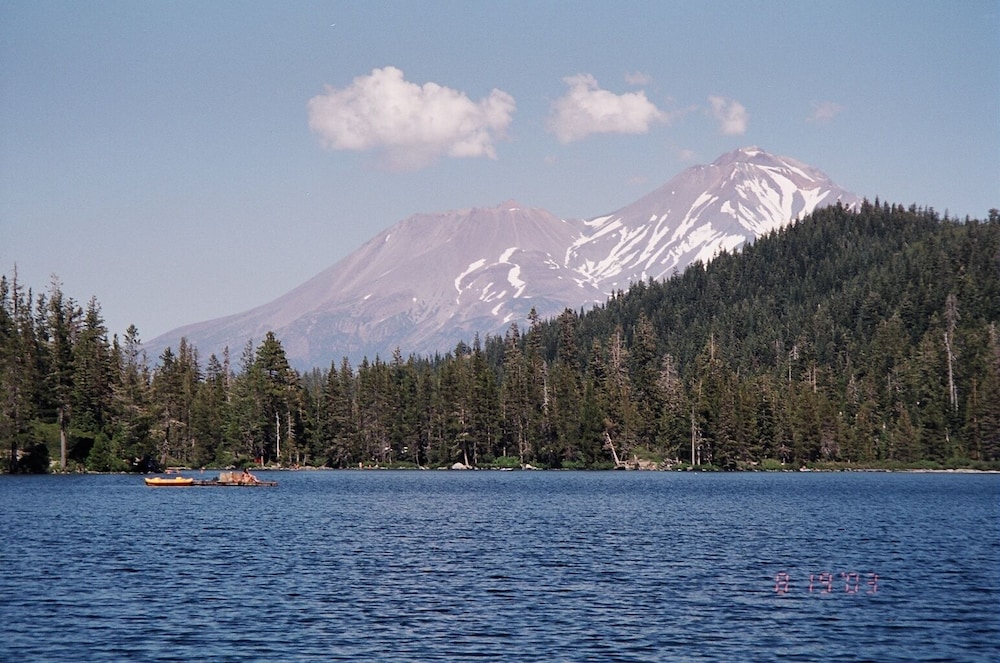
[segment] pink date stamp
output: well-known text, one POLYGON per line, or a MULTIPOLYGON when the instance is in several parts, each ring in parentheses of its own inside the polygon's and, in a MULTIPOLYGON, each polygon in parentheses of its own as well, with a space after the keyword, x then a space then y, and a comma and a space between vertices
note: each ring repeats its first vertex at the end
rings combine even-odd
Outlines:
MULTIPOLYGON (((827 594, 838 593, 875 595, 879 591, 879 576, 875 573, 844 572, 834 573, 825 571, 818 573, 809 573, 808 583, 805 587, 806 592, 812 594, 827 594)), ((774 578, 774 592, 778 595, 785 595, 793 592, 796 586, 791 575, 787 572, 778 572, 774 578)))

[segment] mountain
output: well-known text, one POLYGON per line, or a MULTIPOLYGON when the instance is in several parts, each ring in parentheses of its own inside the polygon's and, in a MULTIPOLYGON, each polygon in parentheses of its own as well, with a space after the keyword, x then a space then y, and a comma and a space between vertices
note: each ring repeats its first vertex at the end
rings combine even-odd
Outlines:
POLYGON ((493 333, 515 320, 524 320, 533 305, 542 311, 561 311, 567 302, 600 301, 599 293, 570 279, 571 271, 561 266, 567 247, 577 238, 579 222, 566 222, 541 209, 527 209, 512 201, 491 209, 476 209, 411 216, 370 240, 358 250, 280 298, 245 313, 180 328, 150 343, 151 347, 164 347, 185 335, 201 352, 219 352, 226 344, 237 353, 249 338, 260 340, 269 329, 276 332, 291 362, 298 366, 326 365, 346 355, 356 363, 363 356, 388 358, 397 346, 408 352, 428 353, 452 350, 459 339, 471 339, 474 332, 493 333), (571 285, 573 295, 566 293, 566 282, 571 285))
POLYGON ((851 206, 861 201, 858 197, 840 188, 819 170, 790 158, 771 155, 757 147, 747 147, 725 154, 710 165, 691 167, 648 195, 616 212, 587 221, 587 231, 572 245, 567 261, 605 292, 650 278, 661 280, 697 260, 706 262, 722 250, 732 251, 760 236, 782 227, 820 207, 842 202, 851 206))
POLYGON ((605 301, 610 294, 637 281, 666 278, 697 260, 707 261, 723 250, 732 251, 823 206, 837 203, 856 205, 860 198, 836 185, 821 171, 790 158, 771 155, 754 146, 727 153, 710 165, 690 167, 655 191, 613 213, 589 219, 561 219, 544 210, 508 201, 494 208, 460 210, 411 216, 373 238, 358 250, 285 295, 250 311, 177 329, 146 344, 153 356, 185 337, 206 357, 227 347, 237 355, 248 340, 259 342, 268 331, 275 331, 292 363, 298 367, 327 366, 345 355, 356 365, 363 356, 388 358, 397 347, 406 353, 430 354, 452 350, 459 341, 471 341, 474 334, 503 334, 513 321, 524 327, 531 307, 543 318, 605 301))

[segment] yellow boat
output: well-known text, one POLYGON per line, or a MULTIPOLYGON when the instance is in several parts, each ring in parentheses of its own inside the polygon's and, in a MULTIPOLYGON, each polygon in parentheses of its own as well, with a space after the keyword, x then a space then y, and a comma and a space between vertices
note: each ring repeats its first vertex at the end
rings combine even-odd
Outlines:
POLYGON ((144 481, 147 486, 165 487, 170 486, 190 486, 194 485, 194 478, 178 476, 170 478, 158 477, 148 477, 144 478, 144 481))

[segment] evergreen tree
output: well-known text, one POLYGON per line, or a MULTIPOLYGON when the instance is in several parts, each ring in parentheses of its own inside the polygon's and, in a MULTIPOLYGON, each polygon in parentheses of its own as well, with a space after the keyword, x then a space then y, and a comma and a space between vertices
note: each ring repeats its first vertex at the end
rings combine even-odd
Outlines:
POLYGON ((264 460, 265 454, 270 446, 266 437, 266 420, 262 419, 264 403, 264 379, 255 361, 254 347, 252 340, 247 342, 241 355, 239 371, 234 378, 230 394, 229 420, 227 424, 229 438, 235 442, 236 446, 234 450, 238 460, 264 460))
POLYGON ((657 380, 658 396, 662 399, 657 425, 659 433, 659 445, 668 458, 679 459, 684 458, 690 441, 690 406, 676 362, 672 355, 668 354, 662 358, 657 380))
POLYGON ((632 387, 632 397, 636 410, 636 433, 637 443, 647 449, 658 448, 661 437, 659 427, 664 400, 660 387, 660 357, 656 332, 645 312, 640 312, 633 335, 629 356, 630 379, 632 387))
POLYGON ((117 377, 113 382, 112 409, 116 423, 111 429, 115 447, 121 454, 121 458, 130 466, 141 471, 148 470, 155 453, 150 434, 153 419, 151 403, 151 377, 147 360, 137 327, 130 324, 120 345, 115 338, 113 354, 117 368, 117 377))
POLYGON ((391 381, 387 367, 377 355, 370 365, 367 360, 363 360, 358 370, 357 383, 357 413, 356 429, 359 454, 359 460, 367 464, 383 464, 389 461, 391 449, 389 442, 389 390, 391 381))
POLYGON ((152 387, 154 407, 153 412, 154 428, 151 432, 155 442, 157 453, 157 460, 160 465, 167 465, 171 458, 179 459, 182 451, 182 439, 186 405, 183 392, 184 380, 184 365, 178 361, 171 348, 167 346, 159 357, 159 369, 153 374, 152 387))
POLYGON ((542 455, 548 465, 559 466, 565 460, 575 460, 576 452, 584 433, 580 418, 581 414, 581 396, 579 352, 576 342, 575 329, 576 317, 572 310, 566 309, 559 317, 559 340, 557 348, 557 356, 550 372, 551 396, 549 406, 553 435, 550 441, 552 445, 542 448, 542 455))
POLYGON ((204 379, 198 384, 192 408, 191 423, 195 445, 193 461, 197 466, 203 467, 212 463, 224 466, 234 465, 235 459, 225 435, 228 413, 228 397, 227 386, 230 380, 230 375, 221 361, 213 353, 207 362, 204 379))
POLYGON ((76 427, 94 434, 105 433, 111 408, 114 375, 112 353, 103 319, 96 298, 92 298, 88 304, 79 334, 73 347, 72 408, 75 413, 76 427))
POLYGON ((527 449, 523 456, 527 464, 539 458, 539 451, 548 447, 551 431, 549 404, 548 366, 542 352, 542 322, 533 306, 529 314, 530 325, 526 341, 525 354, 525 375, 527 418, 527 449))
POLYGON ((389 392, 387 398, 389 405, 389 417, 388 428, 390 455, 388 462, 400 460, 410 460, 419 466, 419 445, 413 443, 419 437, 419 413, 417 409, 419 400, 417 390, 417 378, 412 359, 404 361, 400 350, 396 347, 390 367, 389 392))
POLYGON ((280 463, 287 457, 294 455, 298 449, 296 436, 301 429, 301 410, 298 397, 299 375, 291 368, 282 345, 273 332, 269 331, 258 348, 253 366, 256 387, 260 390, 258 398, 261 408, 259 412, 262 419, 261 427, 268 442, 274 441, 273 449, 268 443, 264 457, 273 458, 280 463))
POLYGON ((503 432, 502 455, 506 456, 516 453, 522 466, 526 463, 530 453, 528 437, 529 432, 530 410, 527 374, 524 356, 521 349, 521 339, 517 323, 512 323, 506 334, 504 341, 503 367, 501 388, 503 432))
POLYGON ((319 432, 321 440, 320 446, 324 451, 326 463, 332 467, 344 468, 350 466, 354 460, 355 455, 351 446, 351 441, 355 436, 353 424, 355 419, 353 405, 354 375, 346 356, 339 369, 332 363, 324 383, 319 408, 320 415, 319 432))
POLYGON ((471 431, 473 446, 473 465, 478 466, 484 457, 492 461, 496 456, 500 445, 500 395, 495 372, 486 360, 478 335, 475 335, 470 364, 471 393, 470 391, 471 431))
POLYGON ((73 345, 76 335, 79 312, 75 303, 72 299, 64 297, 61 288, 61 284, 54 276, 51 282, 48 301, 40 300, 39 306, 40 312, 44 305, 45 317, 45 325, 41 328, 44 341, 44 362, 46 366, 46 391, 47 401, 55 411, 59 430, 60 462, 60 471, 66 471, 71 412, 71 400, 73 384, 73 345))
POLYGON ((975 447, 979 459, 987 461, 1000 461, 1000 333, 995 322, 988 329, 987 343, 981 378, 975 382, 975 397, 970 404, 969 424, 975 441, 975 447))
POLYGON ((0 275, 0 438, 9 442, 10 455, 7 464, 8 472, 34 471, 47 472, 49 467, 47 446, 31 440, 31 423, 35 418, 39 387, 41 383, 40 365, 41 349, 38 344, 34 320, 31 315, 32 303, 30 293, 26 294, 18 280, 16 269, 8 286, 7 278, 0 275))
POLYGON ((624 335, 621 327, 617 327, 608 343, 606 364, 607 368, 601 388, 602 394, 602 402, 606 404, 605 431, 605 438, 610 450, 614 452, 621 459, 627 458, 631 453, 632 448, 637 444, 637 423, 638 415, 633 398, 633 391, 628 366, 628 351, 625 346, 624 335))

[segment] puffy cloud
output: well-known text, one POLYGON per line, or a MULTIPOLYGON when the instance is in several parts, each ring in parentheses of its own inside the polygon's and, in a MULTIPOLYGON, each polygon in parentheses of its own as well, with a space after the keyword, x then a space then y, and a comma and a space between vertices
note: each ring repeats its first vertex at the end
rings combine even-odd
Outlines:
POLYGON ((648 100, 642 91, 618 95, 600 88, 595 78, 588 74, 580 74, 562 79, 570 87, 566 94, 553 103, 548 123, 549 130, 554 133, 560 142, 567 143, 582 139, 593 133, 621 133, 638 134, 647 132, 653 123, 668 121, 669 117, 648 100))
POLYGON ((744 106, 740 103, 734 100, 718 96, 710 96, 708 100, 711 108, 711 114, 718 122, 722 133, 728 135, 742 135, 746 131, 749 115, 744 106))
POLYGON ((516 101, 508 93, 495 89, 484 99, 474 102, 463 93, 431 82, 419 85, 406 81, 400 69, 390 66, 373 70, 370 75, 357 77, 347 88, 339 89, 328 86, 324 94, 311 98, 307 105, 310 128, 327 149, 360 151, 375 150, 382 154, 387 165, 395 169, 410 169, 422 167, 443 156, 458 157, 496 157, 494 142, 503 136, 512 119, 516 101))
POLYGON ((806 120, 811 123, 824 124, 828 123, 843 110, 843 106, 833 101, 814 102, 812 104, 812 111, 806 120))
POLYGON ((633 73, 629 73, 625 75, 625 80, 627 84, 635 86, 641 86, 648 85, 652 82, 652 78, 648 73, 638 71, 633 73))

